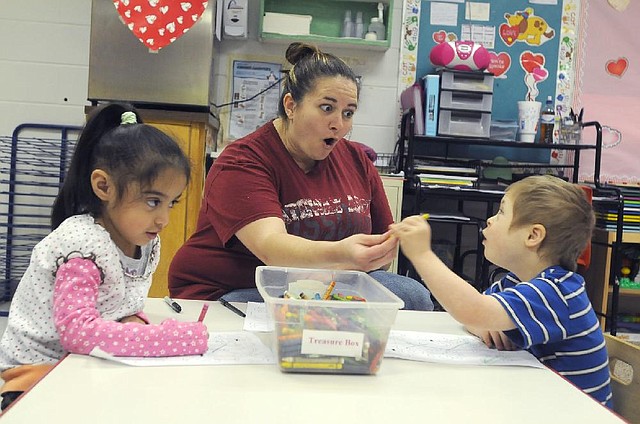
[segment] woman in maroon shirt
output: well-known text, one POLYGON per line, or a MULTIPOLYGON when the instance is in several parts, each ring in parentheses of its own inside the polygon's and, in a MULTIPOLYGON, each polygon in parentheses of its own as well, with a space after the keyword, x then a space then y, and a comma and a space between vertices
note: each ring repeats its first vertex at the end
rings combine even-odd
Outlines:
POLYGON ((255 270, 258 265, 358 270, 367 272, 404 300, 406 309, 432 310, 433 304, 424 285, 412 279, 385 271, 395 256, 397 240, 389 235, 388 228, 393 220, 381 180, 373 164, 360 147, 343 138, 351 129, 353 116, 358 106, 359 87, 353 71, 340 59, 308 45, 293 42, 287 50, 286 57, 293 65, 285 81, 277 118, 243 138, 232 142, 216 160, 208 174, 196 231, 174 257, 169 272, 169 288, 173 297, 214 300, 223 297, 229 301, 263 301, 255 286, 255 270))

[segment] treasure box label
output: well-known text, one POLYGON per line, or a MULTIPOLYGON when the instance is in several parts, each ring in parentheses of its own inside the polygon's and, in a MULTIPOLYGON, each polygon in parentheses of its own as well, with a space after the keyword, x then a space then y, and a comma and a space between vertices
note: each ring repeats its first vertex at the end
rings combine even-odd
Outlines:
POLYGON ((309 330, 303 330, 301 352, 303 354, 312 354, 349 357, 360 358, 362 355, 364 339, 364 334, 355 332, 335 331, 309 330))

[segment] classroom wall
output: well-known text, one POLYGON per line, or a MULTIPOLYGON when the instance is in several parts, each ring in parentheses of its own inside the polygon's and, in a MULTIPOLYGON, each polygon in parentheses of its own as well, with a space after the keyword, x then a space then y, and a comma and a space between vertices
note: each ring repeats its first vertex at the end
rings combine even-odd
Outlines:
MULTIPOLYGON (((91 4, 89 0, 38 0, 31 2, 0 2, 0 76, 0 135, 9 135, 17 125, 26 122, 82 125, 84 118, 84 106, 88 104, 87 97, 91 4)), ((399 40, 402 4, 400 0, 394 10, 394 28, 398 29, 393 36, 391 48, 384 52, 343 49, 328 50, 347 61, 363 79, 360 105, 351 138, 365 143, 380 152, 391 152, 395 144, 398 122, 398 102, 388 99, 396 99, 399 59, 399 40)), ((260 43, 257 36, 259 9, 259 0, 249 0, 249 38, 245 40, 224 40, 215 44, 214 77, 216 88, 215 104, 229 102, 229 74, 233 59, 283 62, 286 45, 260 43)), ((222 137, 228 124, 224 108, 221 112, 222 137)))
POLYGON ((25 122, 81 125, 83 121, 83 107, 86 103, 88 74, 90 18, 91 1, 85 0, 58 0, 54 1, 39 0, 35 1, 0 1, 0 135, 10 135, 16 126, 25 122))
MULTIPOLYGON (((365 143, 379 152, 392 152, 397 138, 397 129, 399 122, 397 87, 399 64, 400 39, 402 18, 402 0, 397 0, 394 5, 393 16, 393 24, 394 32, 389 49, 383 52, 344 48, 326 48, 326 50, 344 59, 362 79, 362 87, 358 111, 355 116, 353 131, 349 138, 365 143)), ((224 40, 216 45, 216 57, 214 61, 216 88, 216 104, 222 104, 231 100, 229 95, 230 85, 230 70, 234 60, 254 60, 285 64, 284 54, 288 45, 264 43, 258 41, 259 0, 249 0, 249 31, 247 40, 224 40)), ((228 124, 228 109, 222 109, 220 115, 223 127, 221 137, 225 138, 225 128, 228 124)))

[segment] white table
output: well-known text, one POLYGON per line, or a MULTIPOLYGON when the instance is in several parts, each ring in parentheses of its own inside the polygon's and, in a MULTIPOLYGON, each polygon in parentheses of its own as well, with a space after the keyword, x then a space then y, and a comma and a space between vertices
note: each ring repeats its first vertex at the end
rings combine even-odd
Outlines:
MULTIPOLYGON (((21 423, 130 423, 141 424, 213 422, 226 423, 392 423, 415 422, 444 423, 603 423, 622 422, 618 417, 550 370, 520 367, 445 365, 385 358, 377 376, 327 375, 282 373, 276 365, 187 366, 183 367, 131 367, 87 356, 69 355, 49 374, 2 415, 2 424, 21 423)), ((465 330, 446 313, 399 311, 394 329, 460 334, 465 330)), ((168 317, 195 321, 202 306, 201 301, 180 301, 184 311, 177 315, 160 299, 148 299, 146 311, 153 323, 168 317)), ((205 321, 210 331, 236 331, 242 329, 243 319, 216 302, 210 302, 211 306, 205 321)), ((235 303, 242 310, 247 305, 235 303)))

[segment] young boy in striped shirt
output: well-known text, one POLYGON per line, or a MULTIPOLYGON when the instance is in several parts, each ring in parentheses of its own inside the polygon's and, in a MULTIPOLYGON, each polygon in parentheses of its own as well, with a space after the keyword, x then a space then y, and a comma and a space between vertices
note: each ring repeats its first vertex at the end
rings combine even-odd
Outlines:
POLYGON ((436 256, 431 247, 431 228, 423 216, 413 216, 391 226, 392 233, 399 238, 402 251, 412 263, 433 295, 448 312, 488 346, 502 350, 527 349, 541 361, 601 403, 611 408, 612 401, 606 346, 601 328, 587 295, 583 277, 576 273, 577 259, 590 241, 595 219, 592 207, 582 188, 552 176, 546 175, 525 178, 507 187, 498 212, 487 221, 487 226, 483 231, 484 256, 492 263, 509 271, 506 276, 481 293, 453 272, 436 256))

